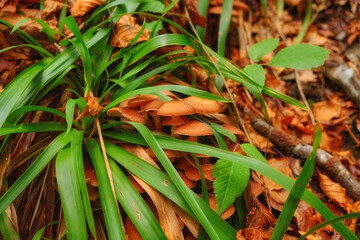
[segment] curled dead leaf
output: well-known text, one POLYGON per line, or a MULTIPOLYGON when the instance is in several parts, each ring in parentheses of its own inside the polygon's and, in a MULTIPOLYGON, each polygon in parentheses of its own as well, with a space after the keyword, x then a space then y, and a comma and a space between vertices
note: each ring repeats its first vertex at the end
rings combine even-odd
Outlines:
POLYGON ((103 107, 99 105, 99 104, 96 99, 91 92, 85 98, 87 105, 86 107, 75 120, 76 121, 88 116, 95 116, 99 114, 103 109, 103 107))
MULTIPOLYGON (((125 15, 121 17, 116 25, 116 32, 112 40, 111 45, 114 47, 125 48, 129 46, 130 45, 130 41, 136 36, 141 29, 141 26, 136 23, 136 18, 130 15, 125 15)), ((144 29, 144 31, 143 32, 139 38, 136 43, 149 40, 150 34, 148 30, 144 29)))
POLYGON ((75 0, 74 4, 71 10, 71 14, 75 17, 79 17, 84 15, 86 14, 97 6, 100 5, 106 1, 104 0, 75 0))

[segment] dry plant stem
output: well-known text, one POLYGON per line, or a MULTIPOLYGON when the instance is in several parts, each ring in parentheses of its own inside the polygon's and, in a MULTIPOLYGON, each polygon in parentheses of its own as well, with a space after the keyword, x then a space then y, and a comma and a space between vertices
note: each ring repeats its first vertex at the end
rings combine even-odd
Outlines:
MULTIPOLYGON (((286 151, 298 156, 298 157, 306 159, 312 151, 313 147, 309 145, 302 144, 299 139, 271 126, 269 129, 268 123, 257 115, 253 113, 247 109, 245 109, 245 113, 249 116, 251 123, 255 130, 265 137, 269 135, 270 141, 286 151)), ((327 172, 327 173, 334 181, 339 183, 343 187, 344 187, 351 198, 356 201, 360 200, 360 184, 358 180, 337 160, 330 154, 325 151, 318 149, 316 155, 316 165, 320 168, 327 172)))
POLYGON ((300 81, 298 74, 298 70, 295 70, 295 78, 298 89, 301 97, 305 105, 308 109, 309 116, 312 123, 314 125, 316 124, 315 119, 309 104, 308 103, 308 102, 305 95, 302 87, 300 81))
POLYGON ((112 174, 110 168, 108 158, 107 156, 105 147, 102 133, 98 117, 95 118, 96 128, 97 128, 100 142, 101 148, 103 155, 106 167, 106 168, 110 183, 114 198, 120 218, 121 224, 125 235, 125 239, 128 239, 123 222, 118 204, 118 202, 116 196, 115 191, 112 174))
POLYGON ((45 175, 43 181, 40 192, 39 197, 34 210, 34 214, 30 222, 29 229, 31 229, 36 216, 36 214, 38 210, 43 192, 45 184, 48 174, 49 168, 50 168, 50 164, 48 164, 47 167, 45 175))
POLYGON ((346 93, 349 98, 351 98, 360 108, 360 76, 359 76, 355 73, 354 69, 349 67, 345 64, 343 64, 336 67, 325 67, 323 70, 324 75, 332 82, 340 86, 346 93))

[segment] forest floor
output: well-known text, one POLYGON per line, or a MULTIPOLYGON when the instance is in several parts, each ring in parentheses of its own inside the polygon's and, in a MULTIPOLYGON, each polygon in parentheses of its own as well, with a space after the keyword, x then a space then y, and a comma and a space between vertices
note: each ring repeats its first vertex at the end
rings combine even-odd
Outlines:
MULTIPOLYGON (((271 52, 263 57, 260 62, 265 68, 266 86, 298 100, 311 108, 308 112, 269 96, 263 95, 271 128, 267 122, 263 108, 256 98, 242 85, 230 79, 226 79, 227 91, 223 88, 225 98, 233 97, 244 125, 232 130, 233 120, 223 104, 222 111, 211 116, 214 121, 227 125, 237 137, 237 142, 225 141, 230 151, 245 154, 238 144, 250 142, 265 155, 270 166, 294 179, 298 177, 308 153, 305 147, 313 144, 316 127, 320 127, 322 135, 319 147, 327 160, 322 164, 318 161, 308 187, 336 216, 360 212, 360 99, 360 0, 332 0, 328 1, 314 0, 311 5, 310 23, 301 43, 319 46, 329 50, 330 54, 324 66, 307 70, 297 70, 272 67, 267 65, 276 52, 271 52)), ((302 27, 307 8, 308 1, 296 0, 286 0, 282 16, 277 15, 275 1, 268 1, 266 13, 258 0, 235 1, 224 56, 241 68, 255 62, 249 57, 249 48, 256 43, 269 38, 280 38, 278 49, 293 45, 302 27)), ((278 218, 289 195, 288 191, 253 170, 252 175, 245 193, 246 211, 246 222, 243 229, 237 231, 237 239, 270 239, 278 218)), ((60 221, 45 230, 44 236, 53 239, 63 236, 65 231, 64 218, 49 208, 59 209, 55 186, 42 188, 33 184, 35 195, 25 193, 14 202, 12 219, 22 240, 32 236, 41 228, 54 221, 60 221), (39 206, 37 198, 51 190, 55 191, 52 198, 44 197, 39 206)), ((57 43, 49 43, 41 29, 41 23, 22 20, 26 18, 40 18, 52 28, 59 26, 59 17, 64 5, 63 1, 44 1, 44 10, 39 10, 39 0, 5 0, 0 3, 0 18, 14 25, 22 21, 21 29, 31 35, 51 53, 61 52, 65 49, 57 43)), ((23 70, 39 60, 38 53, 29 47, 13 48, 0 54, 0 87, 1 91, 23 70)), ((284 239, 297 239, 325 219, 308 204, 301 200, 284 239)), ((192 32, 184 7, 188 8, 192 23, 203 23, 204 19, 197 12, 197 1, 183 0, 164 16, 192 32)), ((220 15, 223 0, 211 0, 209 5, 204 43, 213 49, 217 48, 220 15)), ((186 161, 177 156, 174 165, 182 177, 196 193, 201 193, 200 173, 186 161)), ((205 71, 194 65, 182 76, 186 79, 197 78, 196 88, 218 95, 219 91, 210 81, 205 71)), ((26 134, 16 138, 11 146, 13 159, 25 152, 40 140, 39 136, 26 134)), ((0 176, 11 185, 25 170, 18 164, 12 164, 0 158, 0 176)), ((216 210, 213 184, 214 178, 211 174, 214 164, 213 159, 204 157, 202 164, 212 208, 216 210)), ((52 101, 56 98, 56 109, 65 112, 65 102, 72 94, 62 86, 60 95, 55 92, 41 100, 44 106, 55 106, 52 101)), ((21 39, 10 32, 6 26, 0 24, 0 49, 23 43, 21 39)), ((329 224, 308 236, 307 239, 343 239, 329 224)), ((91 10, 81 14, 75 12, 73 4, 78 0, 68 2, 67 14, 74 14, 80 29, 91 15, 91 10)), ((345 225, 359 237, 360 227, 356 218, 344 220, 345 225)), ((91 187, 90 199, 94 208, 101 208, 96 184, 91 187)), ((152 151, 142 152, 132 145, 122 147, 141 157, 156 157, 152 151)), ((158 56, 177 50, 184 50, 184 46, 175 45, 157 49, 154 53, 158 56)), ((45 172, 36 182, 54 185, 55 174, 45 172)), ((142 120, 152 130, 161 130, 155 116, 142 120)), ((84 164, 88 184, 96 179, 93 166, 84 164)), ((197 231, 191 230, 182 223, 182 232, 185 239, 194 239, 197 231)), ((179 29, 169 25, 160 30, 159 34, 172 33, 181 33, 179 29)), ((173 79, 171 74, 164 79, 173 84, 189 85, 173 79)), ((29 122, 39 121, 43 116, 35 114, 27 117, 29 122)), ((128 99, 119 106, 128 109, 132 109, 128 99)), ((138 15, 136 20, 141 26, 144 16, 138 15)), ((63 34, 73 37, 69 29, 65 28, 63 34)), ((144 199, 151 205, 149 197, 143 192, 144 199)), ((125 228, 129 230, 130 221, 125 220, 125 228)), ((121 48, 120 44, 113 40, 112 45, 121 48)), ((135 185, 141 188, 133 178, 129 176, 135 185)), ((1 192, 5 192, 7 188, 2 184, 1 192)), ((229 217, 234 212, 230 206, 229 217)))

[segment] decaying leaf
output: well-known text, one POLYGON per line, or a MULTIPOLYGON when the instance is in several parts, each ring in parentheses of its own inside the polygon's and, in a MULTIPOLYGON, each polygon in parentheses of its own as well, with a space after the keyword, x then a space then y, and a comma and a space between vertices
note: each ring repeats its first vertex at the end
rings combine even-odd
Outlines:
POLYGON ((75 121, 77 121, 87 116, 95 116, 101 112, 103 108, 104 107, 100 106, 96 99, 92 94, 88 94, 85 98, 86 102, 87 102, 87 106, 86 107, 80 114, 76 119, 75 121))
POLYGON ((78 17, 82 16, 86 14, 97 6, 105 2, 105 0, 75 0, 73 7, 71 9, 71 13, 74 17, 78 17))
MULTIPOLYGON (((111 45, 114 47, 125 48, 129 46, 130 45, 130 41, 136 36, 141 29, 141 26, 136 23, 136 18, 130 15, 125 15, 121 17, 116 25, 116 32, 112 40, 111 45)), ((139 42, 146 41, 149 39, 150 35, 149 31, 145 29, 137 41, 137 43, 139 42)))

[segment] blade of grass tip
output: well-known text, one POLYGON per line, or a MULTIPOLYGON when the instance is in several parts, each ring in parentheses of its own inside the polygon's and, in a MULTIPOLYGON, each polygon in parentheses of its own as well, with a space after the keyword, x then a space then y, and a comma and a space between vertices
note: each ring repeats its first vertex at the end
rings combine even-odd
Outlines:
POLYGON ((199 222, 205 229, 209 236, 213 239, 220 239, 218 235, 202 210, 198 204, 190 193, 191 190, 187 187, 166 155, 150 131, 143 125, 139 123, 127 122, 136 128, 140 133, 145 140, 149 145, 174 183, 177 188, 185 199, 194 213, 197 217, 199 222))
POLYGON ((300 43, 303 39, 308 29, 309 23, 310 25, 312 10, 312 0, 307 0, 307 7, 305 16, 303 22, 302 26, 299 33, 298 34, 294 42, 294 44, 296 44, 300 43))
MULTIPOLYGON (((226 42, 230 25, 232 16, 231 11, 232 13, 233 7, 233 0, 224 0, 222 6, 222 12, 220 18, 219 29, 218 34, 217 51, 220 56, 224 57, 225 55, 225 50, 226 42)), ((224 83, 223 84, 223 80, 218 74, 216 77, 216 87, 221 88, 224 83)))
POLYGON ((87 239, 87 231, 85 217, 81 200, 80 190, 78 184, 74 170, 70 147, 66 147, 58 153, 56 160, 56 177, 62 206, 67 230, 69 239, 75 239, 73 240, 82 239, 87 239))
POLYGON ((268 18, 267 3, 267 0, 260 0, 262 6, 264 10, 266 21, 268 18))
POLYGON ((307 159, 291 191, 290 192, 278 219, 274 230, 271 237, 271 240, 282 239, 285 234, 288 227, 292 219, 296 209, 312 175, 314 170, 315 166, 316 151, 319 146, 321 138, 321 131, 319 127, 317 127, 314 140, 313 146, 313 150, 307 159))
POLYGON ((65 16, 66 18, 67 8, 67 0, 65 0, 64 5, 60 13, 58 24, 58 28, 61 33, 63 32, 65 21, 64 23, 65 16))
POLYGON ((278 17, 281 17, 283 13, 284 7, 284 0, 276 0, 276 12, 278 17))
POLYGON ((69 99, 66 104, 65 111, 66 118, 66 122, 67 126, 66 135, 70 132, 74 118, 74 113, 76 104, 78 100, 76 99, 69 99))
POLYGON ((7 191, 0 199, 0 213, 4 211, 19 195, 31 182, 44 168, 50 161, 65 145, 69 143, 70 139, 69 137, 65 137, 63 132, 49 144, 46 148, 30 166, 17 180, 7 191))
POLYGON ((63 123, 59 122, 34 122, 36 123, 21 124, 8 127, 3 127, 0 131, 0 136, 17 133, 38 132, 44 132, 61 131, 65 131, 66 129, 65 125, 63 123))
MULTIPOLYGON (((207 14, 210 1, 211 0, 199 0, 198 5, 198 11, 200 15, 207 19, 207 14)), ((206 24, 204 28, 200 26, 196 26, 196 29, 201 40, 204 40, 206 28, 206 24)))
POLYGON ((144 200, 141 196, 137 191, 130 181, 114 161, 115 160, 110 159, 110 167, 113 174, 116 193, 117 198, 134 225, 144 240, 167 239, 165 234, 153 214, 144 200))
POLYGON ((360 218, 360 213, 349 213, 351 214, 346 214, 342 216, 334 218, 334 219, 326 221, 322 223, 321 223, 310 230, 305 234, 300 237, 299 240, 305 240, 308 235, 309 237, 309 235, 317 230, 321 229, 321 228, 334 222, 339 221, 356 218, 360 218))
POLYGON ((94 238, 97 239, 96 231, 90 201, 86 183, 85 179, 85 175, 83 163, 82 148, 83 132, 74 130, 73 135, 71 142, 71 151, 73 163, 73 165, 77 179, 78 184, 80 188, 86 218, 89 230, 94 238))
POLYGON ((66 18, 65 17, 64 21, 66 25, 74 34, 76 38, 76 40, 72 40, 73 45, 76 47, 79 52, 80 55, 83 62, 84 68, 85 87, 85 96, 90 92, 92 85, 92 66, 91 57, 88 49, 84 41, 83 37, 79 28, 75 20, 72 16, 70 16, 66 18))
POLYGON ((94 139, 90 139, 85 144, 88 152, 93 163, 98 181, 98 185, 101 204, 103 211, 109 239, 125 239, 124 233, 120 218, 119 212, 117 207, 111 187, 104 160, 103 156, 101 152, 99 144, 94 139))
POLYGON ((20 240, 19 235, 14 225, 10 219, 5 211, 0 214, 0 231, 3 238, 4 239, 18 240, 19 238, 20 240))
POLYGON ((56 222, 53 222, 48 224, 37 231, 33 237, 32 240, 41 240, 42 235, 46 228, 51 225, 56 224, 58 224, 57 220, 56 222))
MULTIPOLYGON (((222 159, 237 163, 256 171, 275 182, 286 190, 291 191, 295 181, 284 174, 274 169, 267 164, 253 158, 248 157, 202 144, 187 141, 164 136, 162 135, 155 135, 155 138, 162 148, 172 150, 178 151, 180 145, 182 151, 194 153, 205 154, 222 159)), ((329 208, 327 208, 325 204, 310 191, 306 189, 301 198, 321 214, 326 220, 330 220, 336 217, 329 208)), ((118 132, 108 132, 103 134, 106 136, 118 140, 141 145, 147 145, 146 141, 143 140, 140 134, 129 131, 122 131, 120 135, 118 132)), ((335 222, 331 224, 345 239, 356 239, 355 234, 350 231, 343 222, 335 222)))

